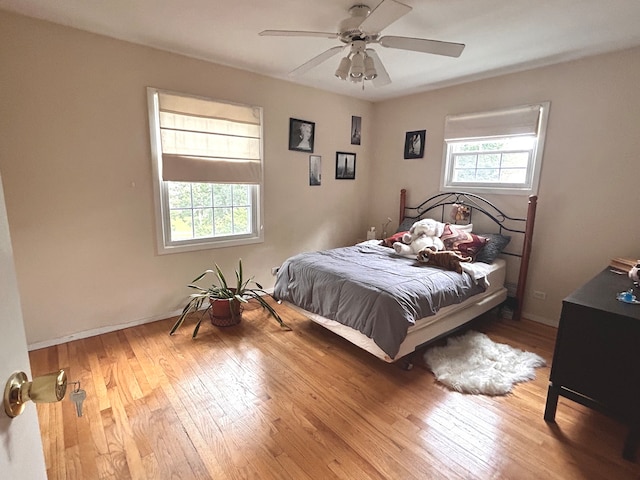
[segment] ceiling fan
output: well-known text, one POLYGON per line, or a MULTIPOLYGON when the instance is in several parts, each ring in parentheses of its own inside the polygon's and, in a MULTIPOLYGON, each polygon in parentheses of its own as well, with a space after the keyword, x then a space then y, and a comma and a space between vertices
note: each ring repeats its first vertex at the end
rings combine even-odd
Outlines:
POLYGON ((335 73, 336 77, 356 83, 371 79, 373 86, 382 86, 391 83, 390 77, 375 50, 369 47, 370 44, 377 44, 384 47, 455 57, 459 57, 465 47, 464 44, 417 38, 397 36, 381 36, 380 32, 385 28, 412 10, 412 8, 395 0, 383 0, 373 11, 365 4, 356 4, 349 9, 350 16, 339 23, 338 33, 306 31, 276 30, 265 30, 258 34, 264 36, 318 37, 340 40, 343 44, 331 48, 311 59, 290 72, 291 76, 301 75, 342 51, 348 49, 347 54, 342 59, 335 73))

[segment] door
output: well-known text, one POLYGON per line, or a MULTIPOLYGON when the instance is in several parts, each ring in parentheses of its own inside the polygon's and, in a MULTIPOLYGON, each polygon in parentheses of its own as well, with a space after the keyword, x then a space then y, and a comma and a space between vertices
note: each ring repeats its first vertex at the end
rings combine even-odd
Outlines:
MULTIPOLYGON (((32 379, 27 351, 27 347, 9 231, 1 176, 0 178, 0 383, 0 391, 4 392, 5 384, 10 375, 16 371, 24 371, 30 380, 32 379)), ((35 405, 29 401, 23 413, 12 419, 5 414, 4 407, 0 405, 0 470, 2 478, 29 479, 37 480, 47 478, 39 427, 35 405)))

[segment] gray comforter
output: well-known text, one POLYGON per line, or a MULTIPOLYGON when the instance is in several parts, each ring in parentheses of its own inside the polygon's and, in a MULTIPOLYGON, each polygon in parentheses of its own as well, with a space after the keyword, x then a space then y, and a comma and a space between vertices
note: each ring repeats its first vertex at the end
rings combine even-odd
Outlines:
POLYGON ((398 256, 393 249, 368 243, 354 246, 316 252, 303 253, 287 259, 279 270, 274 290, 274 297, 287 301, 304 309, 349 326, 369 337, 391 358, 395 357, 410 325, 418 319, 436 314, 440 308, 460 302, 485 290, 481 281, 478 285, 470 275, 425 266, 414 259, 398 256))

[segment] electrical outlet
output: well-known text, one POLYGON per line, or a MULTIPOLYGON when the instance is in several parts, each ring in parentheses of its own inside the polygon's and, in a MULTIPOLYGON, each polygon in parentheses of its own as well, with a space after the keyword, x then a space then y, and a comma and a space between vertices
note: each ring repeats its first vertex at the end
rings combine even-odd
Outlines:
POLYGON ((542 300, 546 300, 547 293, 540 291, 534 291, 533 293, 533 297, 542 300))
POLYGON ((276 276, 278 272, 280 267, 279 266, 277 267, 272 267, 271 270, 271 274, 274 276, 276 276))

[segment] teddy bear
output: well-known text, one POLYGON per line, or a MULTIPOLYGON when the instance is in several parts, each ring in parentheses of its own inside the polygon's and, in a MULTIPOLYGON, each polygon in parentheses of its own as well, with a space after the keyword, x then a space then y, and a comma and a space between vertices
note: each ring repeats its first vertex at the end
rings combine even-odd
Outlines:
POLYGON ((409 255, 416 254, 421 250, 425 248, 430 247, 436 250, 444 250, 444 245, 440 237, 443 233, 445 224, 432 219, 423 219, 414 223, 408 232, 403 235, 401 242, 394 242, 393 247, 396 252, 401 255, 409 255))
POLYGON ((463 221, 467 221, 470 216, 470 208, 462 204, 454 203, 450 214, 451 218, 454 222, 463 221))
POLYGON ((464 256, 452 251, 435 251, 431 248, 424 248, 418 252, 417 258, 419 262, 428 264, 432 266, 440 267, 449 270, 462 274, 463 271, 461 262, 472 262, 472 257, 464 256))

